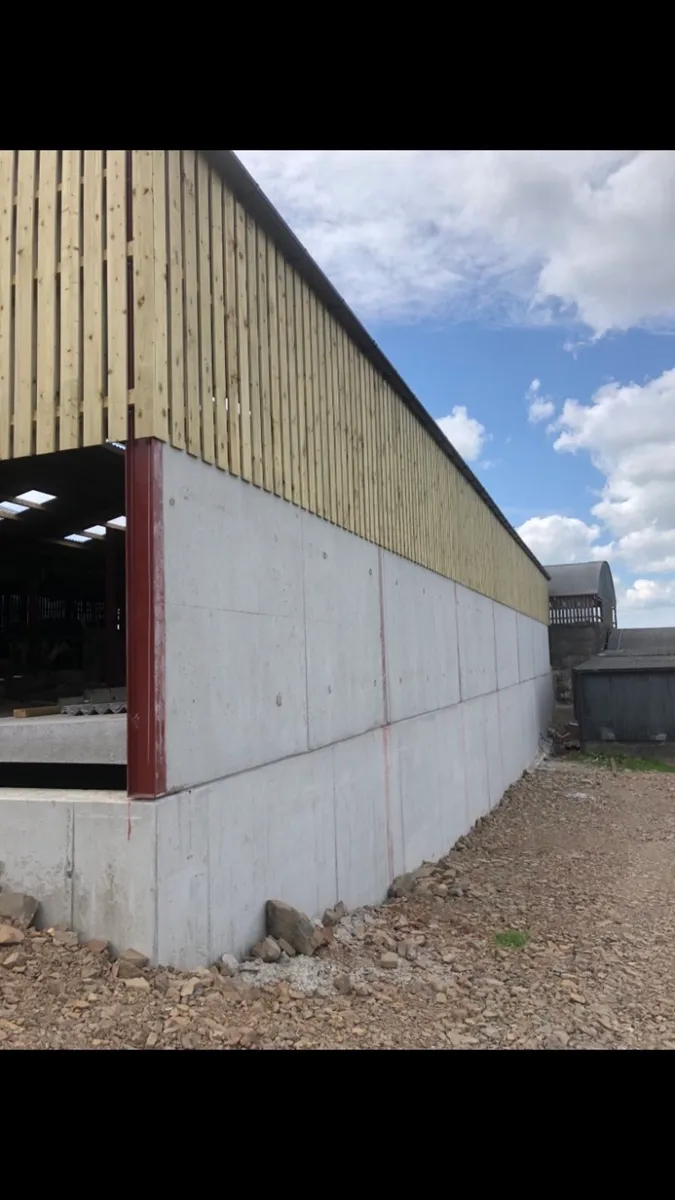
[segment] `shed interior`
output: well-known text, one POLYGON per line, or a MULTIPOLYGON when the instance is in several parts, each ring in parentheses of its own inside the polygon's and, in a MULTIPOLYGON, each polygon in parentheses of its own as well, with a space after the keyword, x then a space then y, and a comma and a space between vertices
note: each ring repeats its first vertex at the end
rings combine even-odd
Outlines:
MULTIPOLYGON (((46 786, 41 773, 28 769, 41 764, 91 767, 100 764, 121 766, 119 751, 110 749, 113 743, 126 746, 125 527, 125 470, 123 445, 110 444, 0 462, 0 783, 4 786, 46 786), (7 771, 11 763, 22 770, 7 771)), ((63 771, 50 771, 48 778, 52 786, 64 786, 63 771)), ((97 786, 88 770, 85 786, 97 786)))

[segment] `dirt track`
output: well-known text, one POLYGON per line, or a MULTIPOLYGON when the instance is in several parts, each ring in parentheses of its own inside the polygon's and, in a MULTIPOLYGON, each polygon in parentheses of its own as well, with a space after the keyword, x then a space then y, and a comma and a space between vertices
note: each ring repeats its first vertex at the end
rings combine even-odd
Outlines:
POLYGON ((252 966, 229 979, 208 968, 190 975, 162 969, 139 971, 135 979, 118 979, 107 951, 66 944, 74 937, 30 930, 18 944, 0 946, 0 1048, 24 1048, 430 1047, 441 1048, 675 1048, 674 910, 675 852, 675 775, 619 772, 553 761, 512 788, 500 808, 421 880, 413 896, 347 916, 336 928, 334 942, 311 959, 299 956, 281 964, 252 966))

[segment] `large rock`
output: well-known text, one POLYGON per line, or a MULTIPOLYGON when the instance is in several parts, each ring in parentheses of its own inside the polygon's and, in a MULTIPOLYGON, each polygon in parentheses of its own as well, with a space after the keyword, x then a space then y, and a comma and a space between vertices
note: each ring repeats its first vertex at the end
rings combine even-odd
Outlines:
POLYGON ((32 924, 38 909, 38 902, 35 897, 21 892, 4 891, 0 893, 0 921, 6 920, 13 921, 25 928, 32 924))
POLYGON ((391 898, 398 898, 411 896, 414 892, 417 886, 418 878, 415 873, 411 872, 396 877, 393 881, 388 890, 388 896, 391 898))
POLYGON ((25 938, 25 934, 17 927, 4 924, 0 924, 0 946, 21 944, 25 938))
POLYGON ((282 939, 290 944, 297 954, 312 955, 321 943, 314 925, 307 915, 283 902, 275 900, 268 900, 266 906, 267 933, 278 941, 282 939))
POLYGON ((267 936, 253 946, 251 953, 252 957, 261 960, 265 963, 273 963, 278 961, 281 956, 281 949, 279 944, 272 936, 267 936))
POLYGON ((338 924, 346 915, 347 910, 345 905, 341 900, 334 907, 326 910, 323 915, 322 921, 324 926, 333 926, 338 924))

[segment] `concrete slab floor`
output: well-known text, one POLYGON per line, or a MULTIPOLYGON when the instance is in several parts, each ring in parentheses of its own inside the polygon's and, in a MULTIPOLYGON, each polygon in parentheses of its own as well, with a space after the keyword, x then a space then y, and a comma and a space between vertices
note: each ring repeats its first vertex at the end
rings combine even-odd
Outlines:
POLYGON ((25 718, 0 717, 0 763, 42 763, 126 765, 126 714, 116 715, 65 716, 61 715, 25 718))

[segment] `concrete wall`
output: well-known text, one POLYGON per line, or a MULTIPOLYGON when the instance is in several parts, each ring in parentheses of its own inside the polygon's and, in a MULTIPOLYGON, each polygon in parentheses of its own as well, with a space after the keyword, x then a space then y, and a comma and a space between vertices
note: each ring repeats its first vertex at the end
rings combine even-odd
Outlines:
POLYGON ((312 515, 166 447, 164 484, 167 693, 167 785, 180 793, 158 804, 158 910, 181 911, 182 898, 190 888, 202 915, 191 933, 159 934, 157 953, 165 959, 193 941, 193 957, 206 939, 210 953, 244 950, 260 932, 264 900, 276 895, 314 914, 340 898, 350 905, 380 900, 393 876, 443 852, 498 800, 536 755, 550 716, 552 697, 547 626, 379 548, 312 515), (183 847, 192 838, 189 865, 183 847))
POLYGON ((168 795, 154 803, 127 803, 122 797, 0 793, 0 855, 4 863, 3 886, 36 889, 47 922, 67 921, 85 933, 109 938, 119 949, 130 943, 160 962, 186 966, 207 962, 226 951, 245 952, 261 933, 265 899, 281 898, 314 915, 341 898, 349 907, 382 900, 394 875, 442 854, 498 801, 536 755, 552 709, 547 626, 402 559, 285 502, 168 447, 164 452, 164 489, 167 698, 166 730, 168 795), (49 828, 49 852, 45 853, 43 831, 49 828))
POLYGON ((604 649, 610 629, 610 625, 600 624, 590 624, 579 626, 551 625, 548 632, 550 661, 553 674, 555 699, 558 703, 565 704, 572 703, 572 668, 580 664, 604 649))

